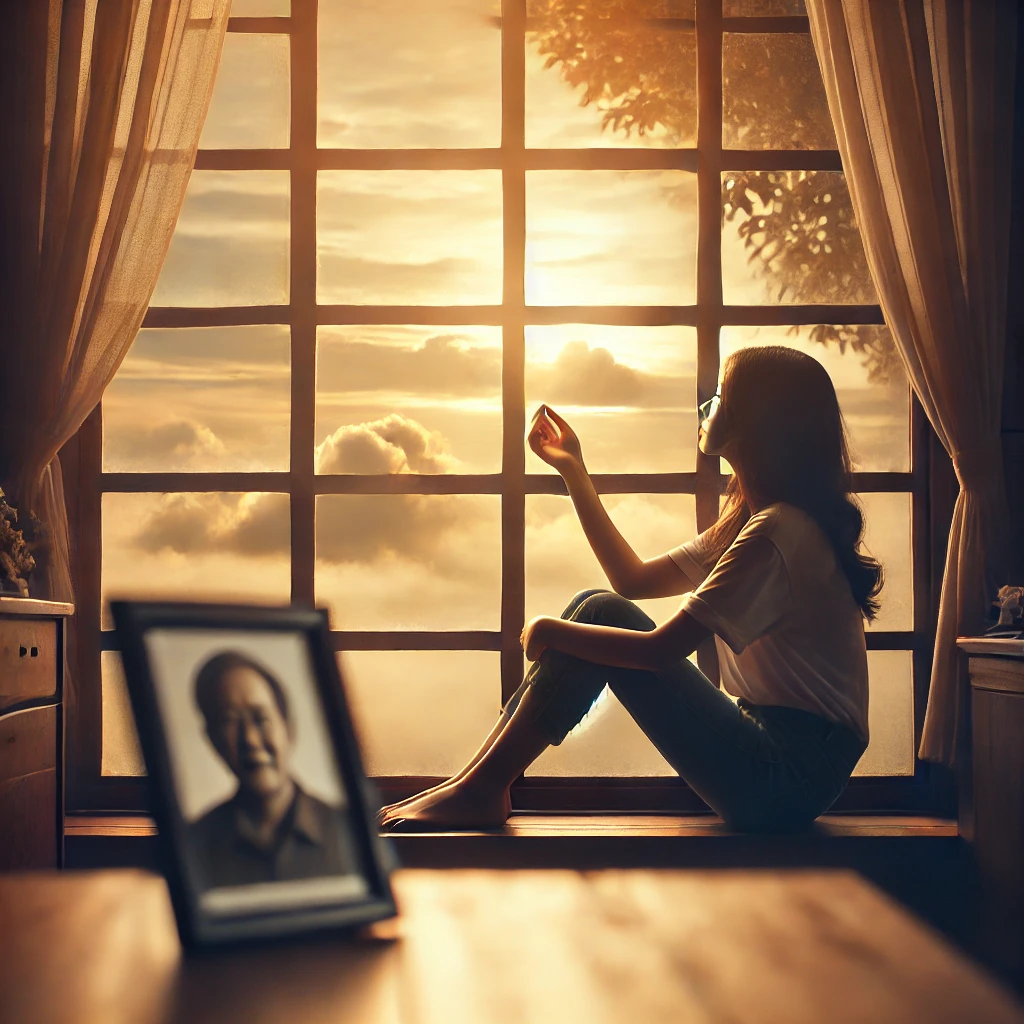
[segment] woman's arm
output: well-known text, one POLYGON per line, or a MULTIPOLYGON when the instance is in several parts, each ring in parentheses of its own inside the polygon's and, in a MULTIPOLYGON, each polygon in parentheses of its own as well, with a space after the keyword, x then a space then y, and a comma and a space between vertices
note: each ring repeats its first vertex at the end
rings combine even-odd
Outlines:
POLYGON ((525 628, 522 635, 523 648, 528 660, 535 661, 545 649, 559 651, 596 663, 611 666, 658 671, 690 656, 701 642, 713 635, 711 630, 680 608, 673 617, 651 631, 640 631, 588 624, 544 616, 533 619, 525 628))
POLYGON ((623 537, 608 515, 585 468, 569 471, 563 476, 583 530, 592 549, 614 590, 622 596, 632 600, 681 595, 693 589, 693 583, 667 553, 648 560, 641 559, 623 537))
POLYGON ((549 407, 542 406, 536 414, 528 436, 530 447, 541 459, 554 467, 564 479, 586 537, 613 589, 622 596, 633 599, 680 595, 692 589, 694 585, 667 554, 648 560, 641 559, 619 532, 603 506, 583 461, 579 440, 567 422, 549 407))

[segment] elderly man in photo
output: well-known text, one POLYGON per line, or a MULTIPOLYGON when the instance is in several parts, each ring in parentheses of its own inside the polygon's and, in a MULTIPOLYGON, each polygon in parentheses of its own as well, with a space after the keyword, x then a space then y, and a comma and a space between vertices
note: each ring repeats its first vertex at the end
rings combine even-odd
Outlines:
POLYGON ((207 738, 239 783, 232 798, 214 807, 189 827, 190 849, 204 888, 358 873, 360 869, 346 813, 305 792, 290 772, 291 753, 295 738, 287 697, 279 681, 265 667, 243 654, 229 650, 209 658, 196 673, 194 699, 205 721, 207 738))

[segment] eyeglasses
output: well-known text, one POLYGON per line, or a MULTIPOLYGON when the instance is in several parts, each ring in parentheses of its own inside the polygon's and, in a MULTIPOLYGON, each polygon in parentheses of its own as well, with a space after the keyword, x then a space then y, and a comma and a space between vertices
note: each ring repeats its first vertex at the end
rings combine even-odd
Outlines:
POLYGON ((717 411, 721 402, 721 398, 720 393, 716 392, 714 396, 698 406, 699 423, 701 427, 705 427, 708 421, 717 411))

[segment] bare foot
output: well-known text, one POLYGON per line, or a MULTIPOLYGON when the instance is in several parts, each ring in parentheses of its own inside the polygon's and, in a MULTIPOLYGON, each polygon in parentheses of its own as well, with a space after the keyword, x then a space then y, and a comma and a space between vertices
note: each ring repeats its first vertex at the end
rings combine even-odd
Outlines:
POLYGON ((399 815, 401 811, 425 797, 434 795, 459 781, 464 773, 455 776, 402 800, 390 804, 382 805, 377 814, 378 823, 383 824, 386 819, 399 815))
POLYGON ((378 813, 378 823, 382 824, 388 819, 399 815, 401 810, 429 795, 435 795, 459 782, 470 773, 489 751, 504 729, 512 710, 511 706, 504 710, 479 749, 474 756, 457 774, 442 782, 408 798, 381 807, 378 813))
POLYGON ((420 827, 424 826, 444 830, 500 828, 511 814, 511 800, 507 789, 496 792, 492 789, 471 782, 459 781, 422 794, 403 803, 382 817, 381 826, 386 830, 395 826, 402 820, 420 827))

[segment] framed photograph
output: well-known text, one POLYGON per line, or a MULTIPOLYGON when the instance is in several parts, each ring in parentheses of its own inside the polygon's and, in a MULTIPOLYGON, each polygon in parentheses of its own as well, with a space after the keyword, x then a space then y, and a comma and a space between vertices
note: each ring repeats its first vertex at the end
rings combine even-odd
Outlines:
POLYGON ((376 804, 364 774, 337 660, 330 644, 326 612, 303 609, 113 601, 111 607, 148 774, 170 889, 183 944, 195 946, 268 939, 323 929, 347 929, 396 914, 389 880, 391 852, 376 830, 376 804))

